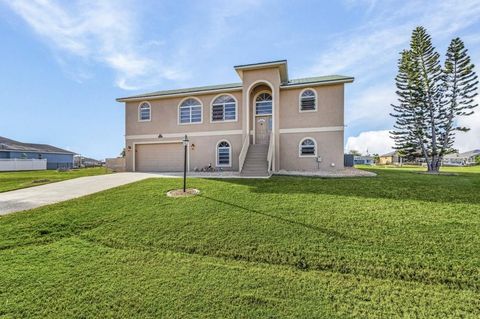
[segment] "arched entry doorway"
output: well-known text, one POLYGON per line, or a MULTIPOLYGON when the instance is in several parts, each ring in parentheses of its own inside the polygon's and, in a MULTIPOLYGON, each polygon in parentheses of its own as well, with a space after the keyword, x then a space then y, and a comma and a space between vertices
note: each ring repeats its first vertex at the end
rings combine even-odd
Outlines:
POLYGON ((260 81, 251 86, 250 94, 251 98, 250 111, 251 116, 249 121, 250 123, 253 144, 261 144, 268 145, 270 141, 270 137, 273 129, 273 122, 274 102, 272 90, 270 83, 261 81, 260 81))
POLYGON ((255 144, 268 144, 270 137, 272 129, 272 115, 273 99, 271 93, 268 91, 261 91, 255 95, 254 104, 254 120, 255 144))

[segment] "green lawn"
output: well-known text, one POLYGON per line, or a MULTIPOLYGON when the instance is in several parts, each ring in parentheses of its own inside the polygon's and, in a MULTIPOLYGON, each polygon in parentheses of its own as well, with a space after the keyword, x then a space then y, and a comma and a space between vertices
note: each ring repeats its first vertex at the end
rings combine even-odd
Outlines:
POLYGON ((55 170, 33 171, 5 172, 0 172, 0 192, 2 192, 45 184, 84 176, 88 176, 105 174, 107 173, 107 169, 103 167, 97 167, 95 168, 76 169, 65 172, 58 172, 55 170))
POLYGON ((206 318, 480 318, 480 173, 476 170, 452 176, 430 176, 406 169, 370 169, 380 174, 373 178, 329 179, 291 177, 276 177, 266 180, 229 179, 215 180, 190 179, 189 186, 202 190, 201 196, 186 198, 166 198, 165 191, 180 187, 181 179, 150 179, 71 201, 0 218, 0 318, 206 318))
MULTIPOLYGON (((413 171, 424 172, 426 171, 426 167, 411 165, 405 165, 401 167, 393 165, 378 165, 374 166, 362 165, 356 165, 355 167, 363 169, 372 169, 370 168, 379 169, 391 169, 405 171, 413 171)), ((480 173, 480 165, 476 166, 470 166, 466 167, 456 166, 445 166, 440 168, 440 173, 476 173, 480 173)))

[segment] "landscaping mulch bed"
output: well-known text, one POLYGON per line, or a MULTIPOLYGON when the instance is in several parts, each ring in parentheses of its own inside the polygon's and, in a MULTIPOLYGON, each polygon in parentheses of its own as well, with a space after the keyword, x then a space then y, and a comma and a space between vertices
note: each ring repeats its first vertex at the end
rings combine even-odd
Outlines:
POLYGON ((185 192, 183 192, 183 189, 179 189, 173 190, 168 191, 167 194, 168 197, 189 197, 194 196, 199 194, 201 192, 197 189, 191 188, 187 188, 185 192))

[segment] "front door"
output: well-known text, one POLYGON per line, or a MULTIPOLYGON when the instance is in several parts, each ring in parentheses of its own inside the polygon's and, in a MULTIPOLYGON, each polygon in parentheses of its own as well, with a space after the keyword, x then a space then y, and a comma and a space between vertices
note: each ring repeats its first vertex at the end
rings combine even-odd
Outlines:
POLYGON ((256 116, 255 121, 255 144, 267 144, 269 143, 270 135, 272 128, 272 118, 269 114, 268 116, 256 116))

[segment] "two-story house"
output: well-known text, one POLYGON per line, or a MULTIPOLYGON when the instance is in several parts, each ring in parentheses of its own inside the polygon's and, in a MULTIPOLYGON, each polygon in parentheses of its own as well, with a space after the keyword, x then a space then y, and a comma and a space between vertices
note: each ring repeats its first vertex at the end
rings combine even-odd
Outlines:
POLYGON ((186 134, 189 140, 187 159, 189 172, 210 165, 215 168, 237 171, 246 176, 268 175, 279 170, 292 171, 313 171, 339 169, 343 168, 344 116, 344 84, 353 82, 353 77, 333 75, 289 80, 286 60, 234 66, 241 80, 239 83, 154 92, 116 99, 120 102, 125 102, 126 126, 126 171, 159 172, 183 171, 183 152, 182 140, 186 134))

